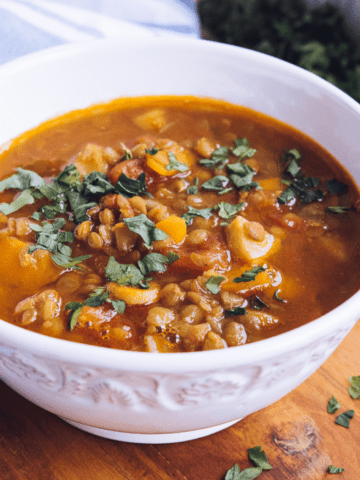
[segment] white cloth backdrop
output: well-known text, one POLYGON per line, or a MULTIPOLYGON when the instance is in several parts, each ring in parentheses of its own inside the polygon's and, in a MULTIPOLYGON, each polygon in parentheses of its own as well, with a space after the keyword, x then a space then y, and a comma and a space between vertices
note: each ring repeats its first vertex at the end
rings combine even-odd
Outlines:
POLYGON ((0 64, 1 64, 26 54, 46 48, 70 42, 86 41, 92 39, 110 37, 119 37, 127 35, 156 35, 161 36, 174 35, 199 36, 199 27, 194 0, 0 0, 0 64))

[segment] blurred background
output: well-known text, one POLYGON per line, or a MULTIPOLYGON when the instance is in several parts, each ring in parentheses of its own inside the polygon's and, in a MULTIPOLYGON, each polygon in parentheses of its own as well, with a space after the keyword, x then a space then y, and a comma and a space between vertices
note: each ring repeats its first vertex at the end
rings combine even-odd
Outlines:
POLYGON ((42 49, 67 43, 92 40, 98 38, 121 37, 128 43, 135 36, 168 36, 197 37, 253 49, 282 59, 315 73, 338 87, 360 102, 360 0, 146 0, 0 0, 0 64, 42 49))

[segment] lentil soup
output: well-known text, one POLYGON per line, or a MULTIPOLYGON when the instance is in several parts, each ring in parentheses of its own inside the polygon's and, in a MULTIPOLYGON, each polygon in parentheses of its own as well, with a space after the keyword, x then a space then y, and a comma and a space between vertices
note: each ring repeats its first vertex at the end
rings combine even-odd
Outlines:
POLYGON ((110 103, 71 113, 50 121, 18 138, 1 156, 0 209, 0 286, 1 316, 4 320, 39 333, 72 341, 128 350, 155 352, 181 352, 226 348, 264 339, 295 328, 319 317, 345 301, 359 289, 359 240, 360 236, 359 191, 350 176, 327 151, 299 131, 265 115, 218 100, 170 96, 120 99, 110 103))

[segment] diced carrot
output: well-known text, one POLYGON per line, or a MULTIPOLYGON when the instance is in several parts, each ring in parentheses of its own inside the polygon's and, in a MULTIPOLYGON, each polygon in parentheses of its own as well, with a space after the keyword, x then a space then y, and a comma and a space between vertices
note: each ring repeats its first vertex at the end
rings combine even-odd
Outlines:
POLYGON ((260 180, 258 182, 262 189, 269 190, 284 190, 284 184, 282 183, 280 178, 274 177, 275 178, 271 178, 260 180))
POLYGON ((177 161, 189 167, 191 167, 194 162, 194 158, 192 154, 176 143, 169 146, 159 150, 156 154, 152 155, 148 153, 146 156, 146 160, 147 166, 159 174, 165 176, 171 176, 180 172, 175 169, 167 170, 166 166, 170 163, 169 153, 173 153, 175 156, 177 161))
POLYGON ((148 290, 124 285, 121 286, 114 282, 109 283, 109 289, 110 297, 119 300, 123 300, 126 304, 131 305, 140 305, 151 304, 155 302, 159 299, 160 295, 160 288, 158 284, 150 281, 150 286, 148 290))
POLYGON ((156 228, 160 229, 169 235, 173 239, 175 243, 181 243, 186 236, 186 223, 184 219, 175 215, 170 215, 170 216, 161 221, 156 224, 156 228))
POLYGON ((42 250, 37 251, 32 254, 27 253, 29 244, 13 237, 0 238, 0 250, 7 253, 3 257, 0 266, 0 278, 2 282, 15 290, 21 290, 23 296, 35 294, 41 287, 56 280, 60 275, 63 270, 54 263, 51 259, 51 255, 48 251, 42 250))

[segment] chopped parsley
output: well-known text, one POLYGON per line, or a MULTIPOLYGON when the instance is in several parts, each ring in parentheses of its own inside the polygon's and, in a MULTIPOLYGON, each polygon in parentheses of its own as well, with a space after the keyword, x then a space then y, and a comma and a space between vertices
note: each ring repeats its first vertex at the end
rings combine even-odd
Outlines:
POLYGON ((354 417, 354 410, 349 410, 347 411, 342 413, 336 418, 335 423, 346 428, 349 428, 350 424, 350 420, 354 417))
POLYGON ((350 383, 349 392, 350 396, 354 399, 360 398, 360 375, 358 376, 353 376, 349 378, 350 383))
POLYGON ((263 470, 269 470, 273 468, 269 463, 265 452, 261 450, 261 446, 257 446, 248 450, 249 459, 254 463, 255 467, 245 468, 242 472, 238 464, 235 464, 226 474, 224 480, 254 480, 261 474, 263 470))
POLYGON ((220 276, 216 276, 212 275, 207 281, 205 284, 205 285, 210 292, 214 294, 218 294, 220 290, 220 283, 224 281, 225 279, 225 277, 220 276))
POLYGON ((210 159, 202 159, 198 162, 206 167, 209 167, 215 169, 222 169, 228 161, 229 150, 226 146, 222 146, 215 150, 213 151, 210 159))
POLYGON ((122 172, 116 184, 114 189, 115 193, 117 193, 129 198, 140 195, 146 193, 145 173, 140 174, 137 179, 133 179, 128 177, 122 172))
POLYGON ((192 220, 197 216, 200 216, 206 219, 210 218, 212 214, 212 212, 211 214, 212 208, 197 209, 191 206, 188 207, 188 212, 184 213, 181 217, 185 220, 187 226, 188 225, 189 225, 192 220))
POLYGON ((256 310, 261 310, 264 308, 269 308, 269 305, 264 302, 260 297, 256 296, 252 298, 250 302, 252 308, 256 310))
POLYGON ((336 179, 331 179, 327 181, 326 187, 330 194, 337 195, 341 196, 348 192, 349 188, 348 185, 343 183, 336 179))
POLYGON ((272 467, 269 463, 266 455, 264 451, 262 449, 261 451, 261 446, 258 446, 248 449, 248 454, 250 459, 256 466, 261 468, 264 470, 268 470, 272 469, 272 467))
POLYGON ((340 407, 340 405, 339 403, 333 395, 332 395, 328 402, 327 409, 328 413, 332 414, 336 412, 340 407))
POLYGON ((235 164, 230 164, 226 167, 230 173, 230 178, 236 187, 243 190, 249 190, 252 188, 256 188, 260 186, 257 182, 253 182, 253 176, 255 175, 255 171, 251 167, 245 163, 233 163, 235 164))
POLYGON ((235 308, 231 310, 229 309, 225 310, 225 318, 233 316, 242 315, 246 315, 247 312, 245 308, 243 307, 233 307, 235 308))
POLYGON ((336 467, 332 465, 329 465, 328 469, 328 473, 333 474, 338 474, 344 472, 345 470, 344 468, 336 467))
POLYGON ((233 219, 236 214, 244 208, 245 204, 244 202, 239 203, 241 204, 233 205, 227 202, 221 202, 212 207, 216 210, 220 210, 218 212, 219 217, 220 217, 227 220, 233 219))
POLYGON ((212 190, 220 192, 224 192, 225 188, 228 191, 227 187, 229 183, 229 179, 226 177, 222 175, 217 175, 219 176, 215 176, 202 184, 202 188, 206 190, 212 190))
POLYGON ((286 300, 285 300, 280 297, 279 296, 279 291, 281 290, 277 289, 274 293, 274 295, 273 295, 276 300, 281 302, 286 303, 286 300))
POLYGON ((177 170, 181 172, 185 172, 185 171, 189 170, 189 167, 185 164, 177 160, 175 155, 171 152, 169 152, 168 155, 169 159, 169 163, 165 166, 165 169, 169 171, 172 170, 177 170))
POLYGON ((249 142, 246 138, 242 138, 240 139, 236 139, 235 142, 235 146, 236 147, 232 148, 232 153, 240 159, 238 160, 242 160, 247 157, 249 158, 253 156, 256 152, 256 149, 253 149, 249 147, 249 142))
POLYGON ((187 192, 190 195, 197 195, 198 193, 198 186, 199 180, 200 179, 196 178, 194 180, 194 185, 188 187, 187 192))
POLYGON ((144 214, 142 214, 129 218, 124 218, 124 222, 129 229, 133 232, 139 234, 142 238, 146 247, 149 248, 151 247, 153 241, 157 241, 167 239, 168 235, 163 231, 157 228, 153 222, 144 214))
POLYGON ((338 213, 336 214, 346 213, 350 211, 351 209, 350 207, 340 206, 330 206, 326 208, 326 210, 332 213, 338 213))
POLYGON ((254 281, 257 274, 266 270, 267 269, 261 266, 255 266, 250 270, 248 270, 243 273, 240 277, 237 277, 232 280, 236 283, 254 281))

